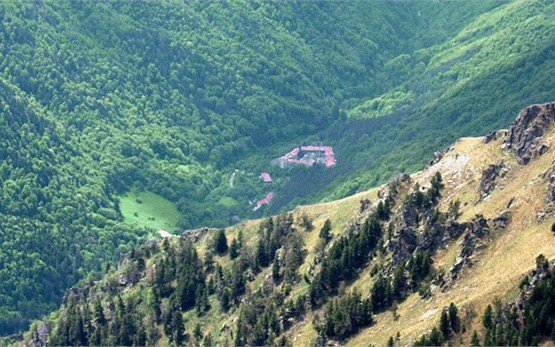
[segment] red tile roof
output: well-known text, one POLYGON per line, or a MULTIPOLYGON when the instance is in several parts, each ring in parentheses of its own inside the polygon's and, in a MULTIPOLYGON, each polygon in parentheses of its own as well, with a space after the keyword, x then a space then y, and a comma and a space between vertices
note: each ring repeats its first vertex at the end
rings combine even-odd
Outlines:
POLYGON ((265 172, 263 172, 262 174, 261 172, 260 179, 263 181, 267 183, 269 183, 273 182, 273 181, 269 173, 265 172))
POLYGON ((304 163, 298 158, 300 151, 311 152, 321 151, 325 153, 325 157, 324 161, 326 166, 334 166, 336 163, 336 161, 332 147, 328 146, 300 146, 302 147, 297 147, 291 151, 278 158, 278 160, 298 164, 304 163))
POLYGON ((267 204, 269 204, 272 200, 274 196, 274 192, 268 192, 264 199, 260 200, 257 201, 257 205, 260 206, 267 204))

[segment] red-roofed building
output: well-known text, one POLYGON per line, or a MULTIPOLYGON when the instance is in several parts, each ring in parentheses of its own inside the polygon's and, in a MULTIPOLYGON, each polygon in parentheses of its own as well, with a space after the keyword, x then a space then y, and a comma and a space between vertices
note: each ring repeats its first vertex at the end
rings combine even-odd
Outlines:
POLYGON ((273 181, 269 173, 265 172, 264 172, 260 174, 260 178, 263 182, 268 183, 272 183, 273 181))
POLYGON ((311 166, 316 163, 325 165, 329 167, 336 165, 336 161, 333 148, 329 146, 302 146, 296 148, 282 156, 272 161, 272 163, 283 167, 294 165, 300 165, 311 166))
POLYGON ((274 196, 274 192, 271 192, 267 193, 264 199, 259 200, 256 202, 256 206, 253 210, 255 211, 264 205, 270 204, 274 196))

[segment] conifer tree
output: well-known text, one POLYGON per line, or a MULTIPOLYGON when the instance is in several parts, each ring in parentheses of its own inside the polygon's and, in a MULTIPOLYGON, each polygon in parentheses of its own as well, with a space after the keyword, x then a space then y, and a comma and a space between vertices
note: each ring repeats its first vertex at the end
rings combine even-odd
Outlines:
POLYGON ((214 251, 219 254, 221 255, 228 251, 228 245, 227 240, 224 229, 220 229, 216 234, 214 240, 214 251))
POLYGON ((454 303, 451 303, 449 306, 448 313, 449 317, 450 325, 451 328, 454 333, 458 333, 460 330, 460 319, 458 316, 458 309, 454 303))
POLYGON ((95 300, 94 309, 94 321, 97 326, 102 326, 106 324, 106 319, 105 317, 103 308, 99 297, 95 300))
POLYGON ((389 282, 384 276, 380 275, 372 288, 371 293, 371 301, 374 312, 380 312, 390 307, 392 303, 393 296, 391 284, 389 282))
POLYGON ((440 330, 445 339, 449 339, 451 335, 449 316, 446 309, 443 309, 441 314, 440 321, 440 330))
POLYGON ((230 246, 229 251, 229 255, 232 260, 238 257, 239 253, 239 241, 238 243, 237 239, 233 239, 230 246))
POLYGON ((331 233, 332 225, 331 220, 327 219, 326 219, 319 233, 319 236, 324 242, 326 244, 330 241, 332 236, 331 233))
POLYGON ((398 300, 402 298, 406 286, 406 282, 407 280, 405 274, 405 270, 403 265, 399 265, 396 269, 394 273, 393 280, 393 294, 394 298, 398 300))
POLYGON ((493 310, 491 306, 492 305, 488 305, 485 311, 485 313, 483 319, 483 325, 487 330, 492 329, 494 324, 493 321, 493 310))
POLYGON ((266 249, 264 245, 263 240, 259 240, 256 251, 256 260, 257 266, 261 267, 263 268, 268 266, 269 264, 268 256, 266 252, 266 249))
POLYGON ((474 330, 472 335, 471 342, 471 346, 474 347, 480 347, 481 345, 479 337, 476 331, 477 330, 474 330))

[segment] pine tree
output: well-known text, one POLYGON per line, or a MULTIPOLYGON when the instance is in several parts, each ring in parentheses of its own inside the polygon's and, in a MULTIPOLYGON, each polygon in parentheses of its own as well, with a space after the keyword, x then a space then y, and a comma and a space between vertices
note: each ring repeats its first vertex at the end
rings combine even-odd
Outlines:
POLYGON ((239 253, 239 241, 238 243, 237 239, 233 239, 233 241, 232 241, 229 249, 229 253, 230 259, 234 259, 238 257, 239 253))
POLYGON ((200 345, 200 343, 202 336, 202 332, 201 327, 199 322, 196 323, 193 333, 193 335, 198 344, 200 345))
POLYGON ((145 328, 143 325, 142 320, 138 319, 140 320, 137 320, 136 334, 135 333, 133 345, 136 346, 145 346, 147 341, 147 333, 145 328))
POLYGON ((220 229, 216 234, 214 240, 214 251, 219 254, 221 255, 228 251, 228 245, 227 240, 224 229, 220 229))
POLYGON ((493 310, 491 306, 492 305, 488 305, 485 311, 485 313, 483 319, 483 326, 488 330, 492 329, 494 324, 493 323, 493 310))
POLYGON ((230 305, 231 298, 229 297, 231 296, 230 292, 228 288, 224 288, 224 289, 221 296, 220 303, 222 311, 226 312, 229 309, 230 305))
POLYGON ((460 330, 460 319, 458 316, 458 309, 454 303, 451 303, 448 310, 450 325, 451 328, 454 333, 458 333, 460 330))
POLYGON ((178 346, 182 345, 185 337, 184 335, 185 329, 183 322, 182 313, 178 310, 174 310, 172 320, 173 333, 172 338, 173 342, 178 346))
POLYGON ((331 233, 332 225, 331 220, 327 219, 326 219, 319 233, 319 236, 324 242, 326 244, 330 241, 332 236, 331 233))
POLYGON ((214 266, 213 251, 210 249, 208 249, 205 254, 203 263, 205 272, 209 273, 213 270, 214 266))
POLYGON ((256 258, 257 266, 264 268, 265 267, 269 265, 269 262, 265 247, 262 239, 258 243, 256 253, 256 258))
POLYGON ((403 265, 399 265, 396 269, 394 273, 393 280, 393 295, 395 299, 402 299, 406 284, 407 279, 405 275, 405 270, 403 265))
POLYGON ((389 205, 386 201, 385 205, 383 201, 380 201, 378 204, 376 211, 376 213, 379 219, 384 221, 389 219, 390 212, 389 207, 389 205))
POLYGON ((442 182, 442 177, 439 171, 437 171, 435 175, 432 178, 430 182, 431 186, 427 192, 427 199, 433 204, 435 204, 441 195, 440 191, 444 188, 444 186, 442 182))
POLYGON ((429 341, 428 345, 435 346, 440 346, 444 341, 444 339, 441 332, 439 331, 437 327, 433 327, 432 330, 430 334, 429 341))
POLYGON ((214 345, 212 341, 212 337, 210 333, 207 333, 204 337, 202 342, 202 346, 209 347, 210 347, 214 345))
POLYGON ((480 347, 481 345, 479 337, 476 331, 477 330, 474 330, 472 335, 471 342, 471 346, 474 347, 480 347))
POLYGON ((450 323, 448 314, 446 309, 443 309, 441 314, 440 321, 440 330, 445 339, 447 339, 451 336, 450 323))
POLYGON ((280 277, 280 270, 279 261, 276 259, 275 259, 272 266, 272 276, 273 280, 275 283, 279 283, 280 277))
POLYGON ((387 343, 387 345, 388 347, 392 347, 395 346, 395 341, 393 337, 391 335, 387 343))
POLYGON ((391 286, 388 280, 384 276, 380 275, 372 288, 371 293, 371 301, 374 312, 380 312, 390 307, 392 303, 393 291, 391 286))
POLYGON ((301 220, 299 224, 308 232, 312 231, 314 227, 313 228, 312 219, 305 213, 303 213, 302 217, 301 215, 301 220))
POLYGON ((94 310, 94 322, 95 322, 97 326, 101 326, 105 325, 107 321, 105 317, 103 308, 101 304, 100 298, 95 299, 94 310))

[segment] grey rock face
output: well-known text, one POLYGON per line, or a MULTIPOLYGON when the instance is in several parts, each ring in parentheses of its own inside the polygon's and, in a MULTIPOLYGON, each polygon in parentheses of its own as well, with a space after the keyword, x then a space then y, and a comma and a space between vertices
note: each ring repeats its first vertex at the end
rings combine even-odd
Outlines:
POLYGON ((486 144, 494 140, 496 140, 499 134, 497 131, 493 131, 491 132, 490 132, 484 136, 483 143, 486 144))
POLYGON ((551 124, 555 122, 555 101, 543 104, 533 105, 522 110, 509 129, 505 143, 507 148, 514 150, 520 164, 524 165, 534 158, 543 154, 549 149, 549 145, 542 137, 545 131, 551 124))
POLYGON ((454 265, 450 269, 445 288, 449 287, 452 283, 452 282, 458 278, 460 273, 465 267, 472 266, 474 255, 486 247, 489 240, 490 230, 488 221, 483 215, 476 215, 472 222, 468 224, 461 242, 461 250, 454 265))
POLYGON ((498 179, 504 177, 508 173, 509 169, 506 164, 502 160, 499 163, 491 165, 482 173, 482 179, 479 188, 479 195, 481 200, 489 196, 496 186, 498 179))

